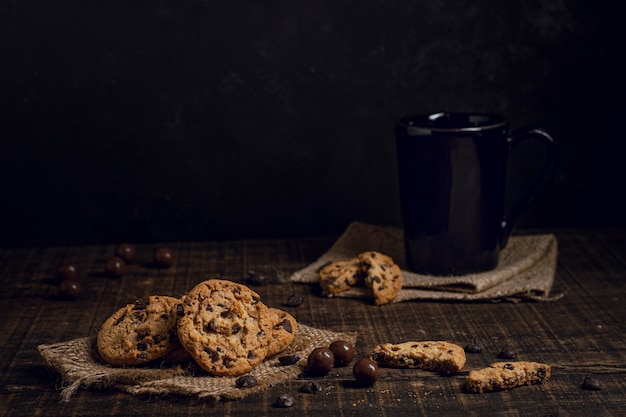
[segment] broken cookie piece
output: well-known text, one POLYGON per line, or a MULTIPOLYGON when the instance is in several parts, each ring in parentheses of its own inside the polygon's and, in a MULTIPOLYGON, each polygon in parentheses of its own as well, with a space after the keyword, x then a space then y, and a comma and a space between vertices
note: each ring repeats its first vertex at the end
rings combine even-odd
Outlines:
POLYGON ((527 385, 540 384, 548 381, 551 375, 551 370, 550 366, 542 363, 521 361, 519 362, 500 362, 492 363, 489 367, 477 370, 471 371, 468 376, 466 382, 465 387, 468 392, 479 393, 505 390, 527 385))

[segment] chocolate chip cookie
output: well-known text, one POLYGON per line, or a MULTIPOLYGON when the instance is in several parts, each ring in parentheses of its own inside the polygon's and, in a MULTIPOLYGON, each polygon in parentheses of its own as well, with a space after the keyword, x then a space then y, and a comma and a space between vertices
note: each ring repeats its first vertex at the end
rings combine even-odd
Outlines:
POLYGON ((271 356, 281 352, 293 342, 297 329, 297 321, 292 315, 282 310, 275 308, 269 308, 270 314, 270 318, 272 325, 272 332, 267 349, 267 356, 271 356))
POLYGON ((367 287, 371 288, 374 299, 375 305, 383 305, 392 301, 398 294, 402 288, 402 273, 400 267, 388 256, 378 252, 372 251, 359 254, 357 258, 361 266, 364 276, 364 282, 367 287))
POLYGON ((165 296, 148 296, 118 310, 103 323, 97 335, 97 349, 102 359, 113 366, 123 366, 140 365, 162 357, 180 346, 177 335, 177 325, 178 313, 181 300, 176 298, 165 296))
POLYGON ((182 314, 178 321, 178 334, 181 344, 204 370, 213 375, 220 376, 236 376, 246 373, 262 362, 266 356, 269 343, 274 330, 270 312, 257 293, 243 285, 226 280, 210 279, 199 284, 183 297, 182 314))
POLYGON ((477 370, 471 371, 468 376, 466 382, 465 387, 468 392, 479 393, 504 390, 518 387, 526 385, 539 384, 548 381, 551 375, 551 369, 550 365, 534 362, 518 361, 520 362, 500 362, 492 363, 489 367, 477 370))
POLYGON ((319 277, 323 295, 332 295, 347 291, 354 286, 363 282, 363 272, 359 259, 355 258, 350 260, 333 262, 323 267, 319 272, 319 277))
POLYGON ((375 347, 371 356, 373 360, 383 367, 402 368, 410 368, 421 369, 440 372, 457 372, 462 369, 466 361, 465 353, 463 348, 455 344, 442 341, 420 341, 418 342, 411 341, 397 344, 387 343, 379 345, 375 347))

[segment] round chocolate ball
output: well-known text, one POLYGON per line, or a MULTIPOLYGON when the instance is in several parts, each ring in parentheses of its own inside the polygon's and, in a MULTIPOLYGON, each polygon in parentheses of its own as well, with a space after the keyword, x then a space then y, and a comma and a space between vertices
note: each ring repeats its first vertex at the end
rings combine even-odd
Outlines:
POLYGON ((125 273, 126 269, 126 265, 125 260, 121 258, 116 256, 112 256, 114 257, 109 258, 105 264, 105 271, 109 276, 116 277, 120 277, 125 273))
POLYGON ((377 364, 372 360, 368 358, 360 358, 355 364, 353 368, 353 374, 355 378, 357 383, 361 386, 365 387, 369 387, 373 385, 378 380, 379 376, 379 372, 377 364))
POLYGON ((58 267, 56 272, 56 276, 59 281, 71 280, 74 281, 78 280, 78 271, 77 267, 73 264, 69 263, 63 263, 58 267))
POLYGON ((166 247, 160 247, 155 250, 154 255, 154 261, 157 266, 162 267, 170 267, 174 262, 174 252, 170 248, 166 247))
POLYGON ((136 250, 134 246, 128 243, 120 243, 115 250, 115 256, 122 258, 126 263, 130 263, 134 261, 136 257, 136 250))
POLYGON ((343 367, 348 365, 353 359, 355 355, 354 348, 351 343, 343 340, 337 340, 330 344, 329 348, 332 352, 334 356, 334 367, 343 367))
POLYGON ((59 286, 59 294, 63 297, 67 299, 75 299, 79 297, 81 293, 81 289, 80 285, 77 281, 71 280, 63 280, 59 286))
POLYGON ((334 365, 334 356, 331 350, 324 347, 314 348, 308 357, 307 362, 307 370, 309 374, 316 376, 322 376, 326 375, 333 369, 334 365))

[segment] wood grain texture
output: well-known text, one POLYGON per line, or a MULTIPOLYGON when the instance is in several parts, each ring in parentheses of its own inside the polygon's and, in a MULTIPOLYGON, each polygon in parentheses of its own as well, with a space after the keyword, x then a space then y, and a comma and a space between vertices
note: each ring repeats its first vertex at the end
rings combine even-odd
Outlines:
POLYGON ((409 302, 376 307, 362 300, 321 298, 317 287, 283 282, 287 275, 315 260, 333 241, 327 238, 180 243, 169 243, 178 255, 174 268, 156 269, 149 266, 154 245, 138 245, 138 258, 123 278, 108 278, 102 273, 104 261, 113 252, 113 246, 0 249, 0 278, 3 290, 0 295, 0 415, 49 416, 159 415, 165 411, 172 416, 215 414, 236 416, 265 415, 411 416, 422 415, 517 416, 626 415, 626 251, 626 231, 616 230, 557 230, 560 251, 555 290, 565 292, 565 297, 555 302, 494 303, 490 302, 455 303, 409 302), (338 368, 325 377, 317 379, 325 389, 316 395, 297 392, 303 380, 293 380, 237 401, 215 402, 172 395, 137 398, 117 391, 80 389, 69 403, 59 403, 59 388, 64 385, 58 373, 46 368, 35 347, 42 343, 53 343, 94 334, 102 322, 120 306, 146 294, 180 295, 213 273, 243 283, 250 268, 271 277, 272 284, 253 287, 268 305, 286 309, 301 323, 333 330, 358 332, 357 356, 366 356, 377 343, 413 340, 446 340, 463 346, 475 338, 485 345, 483 354, 468 354, 465 368, 458 374, 446 376, 419 370, 382 369, 380 380, 371 388, 355 388, 350 367, 338 368), (518 353, 518 359, 550 363, 553 377, 547 384, 488 394, 467 394, 461 389, 468 371, 493 363, 504 345, 511 345, 518 353), (83 296, 71 302, 57 297, 54 272, 61 262, 75 262, 82 271, 83 296), (297 403, 290 409, 277 409, 272 405, 281 392, 294 395, 297 403), (598 377, 606 388, 601 391, 584 391, 580 387, 586 375, 598 377), (289 294, 304 294, 305 302, 297 308, 284 306, 289 294))

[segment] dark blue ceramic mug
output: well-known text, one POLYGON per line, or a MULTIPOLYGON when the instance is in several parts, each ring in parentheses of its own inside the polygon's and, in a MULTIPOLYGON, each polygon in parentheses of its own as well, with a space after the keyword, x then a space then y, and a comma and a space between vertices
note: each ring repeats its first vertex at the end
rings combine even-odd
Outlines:
POLYGON ((555 174, 558 156, 557 146, 551 135, 544 129, 536 127, 519 128, 510 133, 507 121, 501 115, 478 113, 442 113, 406 116, 396 122, 396 136, 400 197, 408 268, 415 272, 433 275, 460 275, 491 270, 497 266, 500 250, 504 248, 512 231, 534 200, 555 174), (507 183, 507 168, 510 155, 519 144, 525 141, 539 141, 545 150, 542 169, 524 194, 508 210, 505 206, 507 183))

